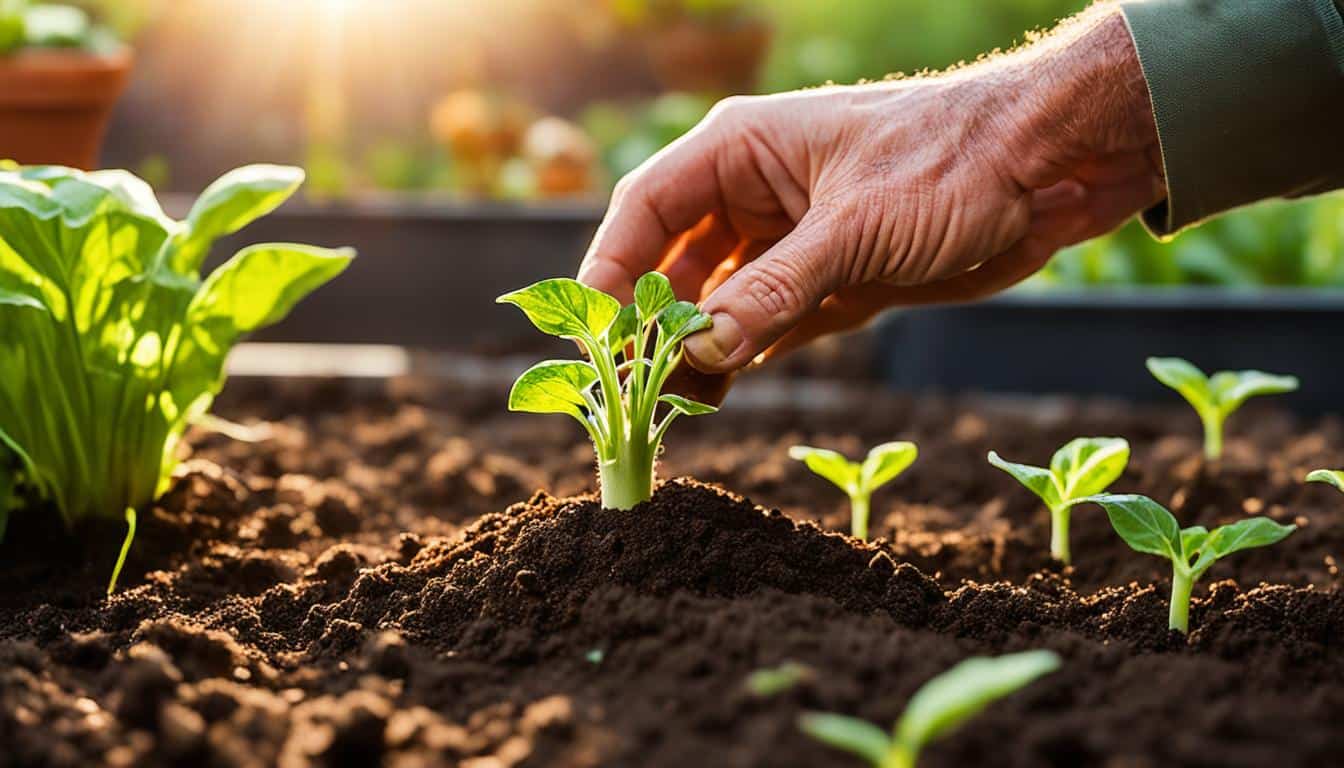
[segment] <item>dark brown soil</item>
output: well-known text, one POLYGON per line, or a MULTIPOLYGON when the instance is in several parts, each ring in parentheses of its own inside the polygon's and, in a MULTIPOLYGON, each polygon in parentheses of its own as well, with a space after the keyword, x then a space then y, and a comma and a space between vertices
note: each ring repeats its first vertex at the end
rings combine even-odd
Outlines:
POLYGON ((1237 414, 1223 464, 1207 468, 1198 458, 1197 422, 1188 412, 1065 402, 1013 404, 897 398, 853 389, 844 408, 736 409, 676 425, 662 465, 665 482, 652 502, 628 512, 602 510, 590 496, 592 452, 568 419, 507 415, 497 394, 395 382, 384 388, 289 383, 249 386, 239 381, 221 407, 224 416, 271 425, 268 441, 246 445, 199 432, 190 437, 194 452, 170 493, 147 514, 117 596, 100 596, 121 532, 117 526, 86 528, 74 542, 39 515, 16 516, 0 561, 0 766, 460 765, 475 768, 523 766, 850 766, 858 763, 801 736, 794 723, 803 710, 835 710, 890 724, 920 684, 967 655, 1050 647, 1066 658, 1063 669, 998 704, 927 752, 922 766, 1324 766, 1344 752, 1344 600, 1337 560, 1344 552, 1344 495, 1299 481, 1309 468, 1344 465, 1340 421, 1304 422, 1272 409, 1237 414), (1167 570, 1158 559, 1129 552, 1094 507, 1075 513, 1072 569, 1048 561, 1046 514, 1028 493, 984 461, 991 446, 1010 459, 1042 463, 1065 440, 1083 433, 1129 437, 1135 457, 1116 490, 1146 493, 1172 505, 1184 524, 1216 524, 1257 512, 1302 526, 1279 546, 1237 555, 1217 565, 1197 588, 1189 641, 1166 631, 1167 570), (874 544, 849 540, 844 499, 784 455, 795 441, 826 445, 856 455, 871 442, 916 440, 921 458, 874 501, 874 544), (790 661, 807 667, 800 685, 770 698, 755 697, 744 684, 751 672, 790 661))

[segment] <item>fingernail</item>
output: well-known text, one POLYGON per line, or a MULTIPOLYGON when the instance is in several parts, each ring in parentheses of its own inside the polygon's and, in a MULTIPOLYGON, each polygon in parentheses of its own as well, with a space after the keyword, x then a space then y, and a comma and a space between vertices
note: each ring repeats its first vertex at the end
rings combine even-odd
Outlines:
POLYGON ((707 331, 692 335, 685 341, 684 348, 686 357, 696 368, 709 373, 718 372, 744 342, 744 337, 739 324, 733 317, 725 313, 712 314, 712 327, 707 331))

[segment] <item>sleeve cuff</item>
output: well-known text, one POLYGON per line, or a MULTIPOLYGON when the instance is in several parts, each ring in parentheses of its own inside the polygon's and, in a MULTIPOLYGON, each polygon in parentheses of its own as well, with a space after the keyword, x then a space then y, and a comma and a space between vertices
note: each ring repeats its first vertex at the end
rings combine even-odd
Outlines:
POLYGON ((1168 192, 1167 200, 1142 214, 1144 223, 1156 236, 1168 235, 1218 213, 1264 198, 1312 194, 1344 186, 1344 65, 1344 20, 1334 0, 1148 0, 1121 4, 1151 95, 1168 192))

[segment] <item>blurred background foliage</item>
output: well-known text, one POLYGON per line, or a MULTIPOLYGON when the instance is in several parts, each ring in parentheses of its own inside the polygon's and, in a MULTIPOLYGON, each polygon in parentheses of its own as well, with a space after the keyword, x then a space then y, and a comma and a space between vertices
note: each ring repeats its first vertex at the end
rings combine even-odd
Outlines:
MULTIPOLYGON (((228 167, 255 160, 303 163, 310 172, 309 195, 326 199, 393 195, 601 207, 614 181, 693 126, 720 97, 733 93, 776 91, 942 68, 1021 43, 1030 30, 1045 29, 1087 4, 1082 0, 576 0, 77 0, 136 45, 137 77, 114 122, 105 164, 134 168, 160 185, 191 192, 228 167)), ((1161 243, 1135 225, 1061 253, 1033 284, 1039 287, 1184 284, 1333 286, 1344 284, 1344 198, 1331 196, 1298 203, 1269 203, 1238 212, 1161 243)))

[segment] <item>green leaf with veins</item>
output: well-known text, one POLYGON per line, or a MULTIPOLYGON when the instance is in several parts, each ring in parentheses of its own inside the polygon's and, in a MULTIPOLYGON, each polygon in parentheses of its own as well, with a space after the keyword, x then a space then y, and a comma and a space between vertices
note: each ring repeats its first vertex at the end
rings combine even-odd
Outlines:
POLYGON ((898 476, 914 462, 918 455, 917 447, 912 442, 888 442, 874 447, 870 450, 861 466, 859 474, 859 486, 870 490, 875 490, 898 476))
POLYGON ((692 334, 709 328, 712 323, 711 317, 700 311, 693 303, 677 301, 664 308, 656 318, 660 333, 659 345, 679 343, 692 334))
POLYGON ((550 335, 581 340, 600 338, 621 311, 621 305, 612 297, 569 278, 553 278, 540 281, 522 289, 499 296, 496 301, 517 306, 539 330, 550 335))
POLYGON ((833 450, 798 445, 790 448, 788 452, 790 457, 803 462, 814 473, 828 480, 848 494, 860 493, 860 466, 843 455, 833 450))
POLYGON ((1051 472, 1060 488, 1062 499, 1068 501, 1101 493, 1125 471, 1130 455, 1129 443, 1122 438, 1105 437, 1075 438, 1056 452, 1051 460, 1051 472))
POLYGON ((1306 480, 1309 482, 1319 482, 1328 484, 1339 490, 1344 491, 1344 471, 1337 470, 1317 469, 1308 474, 1306 480))
POLYGON ((510 392, 508 403, 509 410, 517 412, 544 413, 566 413, 583 420, 583 409, 588 406, 584 393, 597 381, 598 375, 592 365, 582 361, 548 360, 532 366, 516 380, 510 392))
POLYGON ((653 318, 665 309, 675 303, 676 299, 668 279, 665 275, 657 272, 649 272, 639 278, 635 287, 635 304, 640 314, 645 318, 653 318))
POLYGON ((687 415, 705 415, 717 412, 718 408, 707 404, 694 401, 679 395, 671 394, 665 394, 658 397, 659 402, 666 403, 679 413, 687 415))
POLYGON ((251 222, 271 212, 292 195, 302 183, 304 176, 302 169, 283 166, 256 164, 242 167, 229 172, 207 187, 193 205, 181 230, 174 236, 169 257, 174 270, 181 271, 198 269, 210 245, 215 239, 237 232, 251 222))
MULTIPOLYGON (((1284 539, 1296 529, 1296 525, 1284 525, 1266 517, 1254 517, 1241 520, 1228 525, 1218 527, 1208 534, 1198 547, 1199 560, 1192 568, 1198 576, 1217 560, 1238 551, 1271 545, 1284 539)), ((1195 553, 1187 551, 1187 556, 1195 553)))
POLYGON ((988 460, 990 464, 1004 471, 1043 500, 1050 509, 1059 509, 1063 504, 1060 485, 1051 471, 1039 467, 1011 462, 1002 459, 995 451, 989 451, 988 460))
POLYGON ((1181 532, 1177 520, 1166 508, 1146 496, 1129 494, 1125 495, 1100 495, 1083 500, 1096 502, 1104 508, 1114 529, 1129 546, 1137 551, 1177 560, 1182 550, 1181 532))

